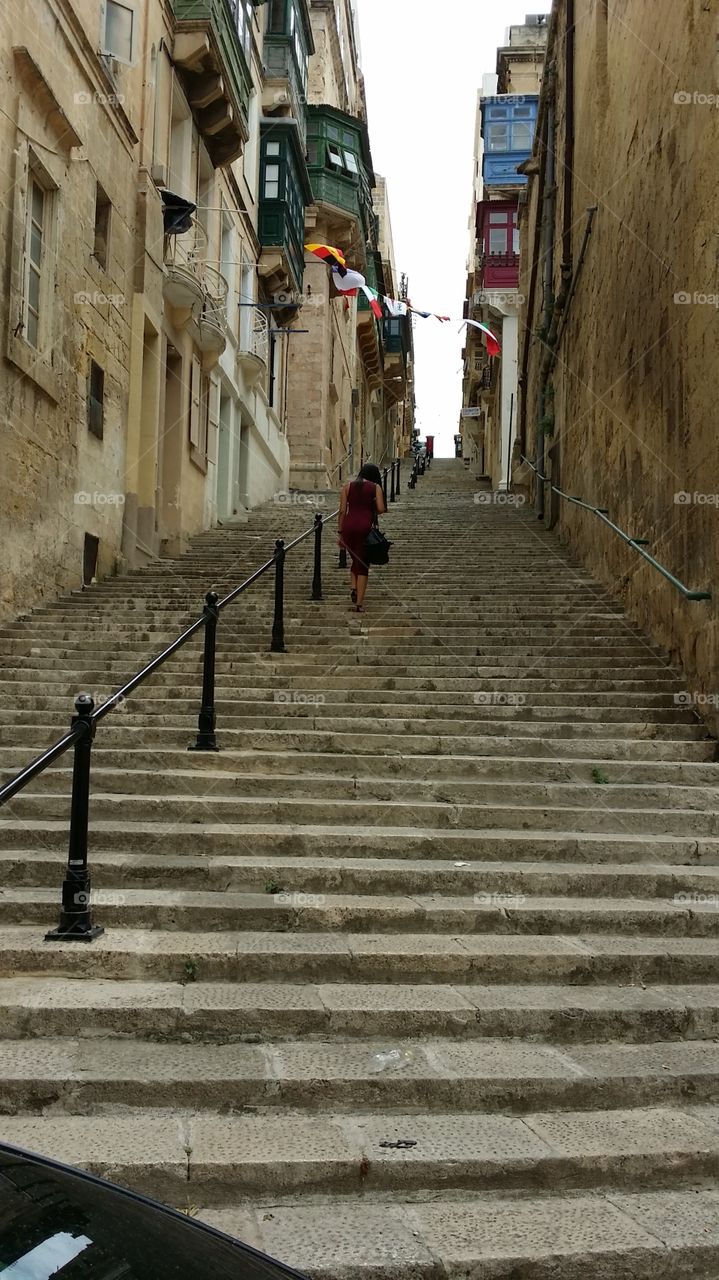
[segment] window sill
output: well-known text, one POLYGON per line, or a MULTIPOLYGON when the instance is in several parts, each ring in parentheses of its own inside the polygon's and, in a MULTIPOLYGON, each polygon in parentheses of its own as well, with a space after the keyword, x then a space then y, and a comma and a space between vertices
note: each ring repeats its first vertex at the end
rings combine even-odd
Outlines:
POLYGON ((27 377, 34 381, 46 395, 56 403, 59 403, 61 396, 60 383, 56 372, 47 358, 20 336, 9 333, 6 356, 27 377))

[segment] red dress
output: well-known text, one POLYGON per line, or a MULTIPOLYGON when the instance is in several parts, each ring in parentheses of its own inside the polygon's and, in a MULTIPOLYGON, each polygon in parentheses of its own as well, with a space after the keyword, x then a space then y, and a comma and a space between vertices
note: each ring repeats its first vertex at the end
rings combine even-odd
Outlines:
POLYGON ((364 543, 374 522, 376 507, 376 485, 370 481, 352 481, 349 487, 347 501, 347 510, 342 522, 341 539, 344 546, 352 558, 352 572, 357 576, 368 576, 368 566, 365 561, 364 543))

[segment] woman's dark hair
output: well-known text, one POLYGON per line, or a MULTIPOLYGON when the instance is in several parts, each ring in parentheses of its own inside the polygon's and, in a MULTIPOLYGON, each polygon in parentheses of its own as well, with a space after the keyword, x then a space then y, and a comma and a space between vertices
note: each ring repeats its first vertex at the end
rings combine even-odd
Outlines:
POLYGON ((360 470, 357 477, 358 481, 369 481, 377 485, 382 485, 382 479, 380 471, 376 464, 369 463, 365 463, 360 470))

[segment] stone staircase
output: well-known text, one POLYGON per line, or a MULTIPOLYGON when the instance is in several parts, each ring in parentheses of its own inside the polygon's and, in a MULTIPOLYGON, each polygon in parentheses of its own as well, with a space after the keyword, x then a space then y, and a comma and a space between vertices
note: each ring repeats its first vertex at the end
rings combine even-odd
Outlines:
MULTIPOLYGON (((719 799, 716 744, 693 713, 674 701, 684 682, 529 512, 475 499, 476 482, 456 462, 437 462, 385 520, 395 544, 390 569, 373 574, 367 614, 353 616, 327 529, 323 603, 310 603, 311 539, 287 558, 286 654, 269 654, 272 584, 266 577, 222 615, 218 635, 218 754, 187 753, 199 710, 200 644, 193 641, 99 726, 94 751, 90 852, 96 918, 107 930, 93 945, 44 943, 44 930, 56 924, 67 839, 71 762, 67 755, 0 812, 0 1137, 104 1174, 195 1214, 324 1280, 418 1280, 422 1277, 570 1280, 719 1276, 719 799)), ((256 512, 246 526, 207 533, 182 560, 161 563, 42 608, 0 632, 0 764, 3 782, 67 726, 77 691, 107 696, 197 614, 209 586, 228 591, 268 557, 278 534, 289 538, 311 523, 311 506, 299 502, 256 512)))

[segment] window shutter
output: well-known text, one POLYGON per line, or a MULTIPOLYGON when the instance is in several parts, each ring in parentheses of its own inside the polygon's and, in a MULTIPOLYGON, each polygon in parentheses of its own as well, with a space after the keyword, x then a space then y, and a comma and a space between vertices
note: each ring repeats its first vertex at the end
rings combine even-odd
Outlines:
POLYGON ((209 388, 208 411, 207 454, 208 463, 216 463, 216 445, 219 427, 220 389, 219 383, 211 380, 209 388))
POLYGON ((189 433, 190 445, 200 450, 201 444, 202 398, 202 369, 200 360, 193 354, 191 362, 189 433))

